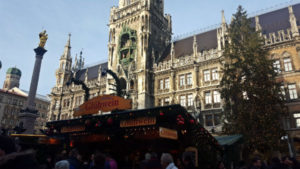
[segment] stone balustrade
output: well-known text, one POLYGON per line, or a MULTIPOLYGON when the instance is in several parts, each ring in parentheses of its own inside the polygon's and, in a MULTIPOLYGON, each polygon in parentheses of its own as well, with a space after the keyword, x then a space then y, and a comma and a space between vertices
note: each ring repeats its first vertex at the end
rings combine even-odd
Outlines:
POLYGON ((196 63, 203 62, 208 60, 215 59, 219 57, 218 52, 220 52, 216 49, 212 49, 210 50, 206 50, 198 53, 196 59, 197 60, 195 60, 193 55, 189 55, 187 56, 174 59, 173 64, 170 60, 158 63, 159 64, 154 64, 153 68, 155 72, 169 70, 171 67, 176 68, 188 65, 190 65, 194 64, 194 61, 196 61, 196 63))
POLYGON ((264 34, 263 37, 265 40, 265 46, 273 45, 276 44, 292 40, 293 39, 291 33, 291 29, 286 29, 288 30, 281 30, 277 32, 269 33, 268 35, 264 34))
POLYGON ((139 2, 141 1, 137 1, 135 2, 134 2, 131 4, 124 7, 123 8, 114 10, 114 14, 113 12, 114 18, 112 19, 119 19, 129 15, 131 15, 137 11, 139 11, 142 7, 141 3, 139 2))

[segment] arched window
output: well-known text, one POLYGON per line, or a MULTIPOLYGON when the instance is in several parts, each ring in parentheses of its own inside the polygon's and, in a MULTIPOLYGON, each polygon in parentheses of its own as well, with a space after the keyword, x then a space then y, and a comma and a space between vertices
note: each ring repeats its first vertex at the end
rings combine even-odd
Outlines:
POLYGON ((120 84, 121 90, 122 90, 126 89, 126 85, 127 83, 125 79, 124 78, 120 78, 120 84))
POLYGON ((283 52, 282 57, 283 55, 283 61, 284 71, 292 71, 293 70, 292 61, 291 54, 287 52, 283 52))
POLYGON ((130 5, 131 1, 132 0, 126 0, 126 5, 130 5))
POLYGON ((134 81, 132 79, 130 82, 130 89, 133 90, 134 88, 134 81))
POLYGON ((62 86, 63 82, 63 78, 60 78, 60 83, 62 86))

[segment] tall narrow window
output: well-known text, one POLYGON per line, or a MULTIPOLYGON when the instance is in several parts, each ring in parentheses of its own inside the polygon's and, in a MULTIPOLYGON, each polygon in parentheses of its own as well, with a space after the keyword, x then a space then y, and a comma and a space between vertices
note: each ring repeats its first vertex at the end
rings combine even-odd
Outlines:
POLYGON ((292 71, 292 66, 291 59, 289 58, 285 58, 284 61, 284 65, 285 71, 292 71))
POLYGON ((219 76, 217 68, 213 68, 215 69, 212 69, 212 80, 218 80, 219 78, 219 76))
POLYGON ((160 89, 163 89, 164 87, 164 82, 162 78, 159 82, 160 82, 160 89))
POLYGON ((185 108, 186 104, 186 97, 187 96, 183 95, 181 96, 180 97, 180 102, 181 106, 184 106, 185 108))
POLYGON ((77 96, 75 99, 75 105, 77 106, 81 105, 83 101, 83 97, 81 96, 77 96))
POLYGON ((170 100, 168 96, 167 98, 164 99, 164 105, 169 105, 170 104, 170 100))
POLYGON ((67 105, 67 99, 64 99, 63 102, 63 107, 66 107, 67 105))
POLYGON ((191 94, 187 95, 187 106, 193 106, 193 96, 194 95, 191 94))
POLYGON ((130 89, 133 90, 134 90, 134 81, 132 79, 130 82, 130 89))
POLYGON ((178 85, 183 86, 185 85, 185 75, 180 75, 179 79, 180 77, 180 84, 178 85))
POLYGON ((213 116, 211 115, 205 115, 205 125, 208 126, 213 126, 213 116))
POLYGON ((60 78, 60 85, 64 84, 63 83, 63 78, 60 78))
POLYGON ((192 85, 192 74, 190 73, 188 74, 187 75, 187 85, 192 85))
POLYGON ((281 90, 282 91, 280 91, 282 95, 284 100, 286 99, 286 97, 285 88, 283 84, 281 87, 280 85, 281 90))
POLYGON ((58 109, 59 107, 59 102, 56 100, 54 104, 55 105, 55 109, 58 109))
POLYGON ((221 124, 221 115, 219 114, 214 114, 214 126, 221 124))
POLYGON ((280 73, 281 71, 280 64, 280 60, 275 60, 273 63, 274 70, 276 73, 280 73))
POLYGON ((163 106, 164 104, 164 99, 160 99, 159 102, 160 106, 163 106))
POLYGON ((296 127, 299 128, 300 126, 300 113, 296 113, 293 115, 296 121, 296 127))
POLYGON ((205 70, 204 73, 204 81, 207 82, 205 81, 210 81, 210 70, 205 70))
POLYGON ((169 78, 166 78, 165 81, 165 89, 169 89, 169 78))
POLYGON ((296 86, 295 84, 291 84, 289 85, 288 86, 288 87, 290 99, 297 99, 298 97, 297 93, 296 86))
POLYGON ((213 91, 214 99, 214 103, 220 103, 220 93, 217 91, 213 91))
POLYGON ((296 119, 296 127, 299 128, 300 126, 300 119, 298 119, 300 118, 296 119))
POLYGON ((205 103, 207 104, 211 104, 212 103, 211 94, 210 92, 205 92, 205 103))

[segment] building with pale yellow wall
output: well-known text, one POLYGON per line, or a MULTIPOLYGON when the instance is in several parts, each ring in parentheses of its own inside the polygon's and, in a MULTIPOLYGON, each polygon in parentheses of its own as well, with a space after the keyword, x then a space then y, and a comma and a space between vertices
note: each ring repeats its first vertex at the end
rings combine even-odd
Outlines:
MULTIPOLYGON (((179 39, 171 39, 172 31, 172 20, 170 15, 164 13, 164 0, 133 0, 129 1, 119 0, 119 7, 112 7, 109 22, 108 62, 84 68, 82 55, 72 63, 70 38, 68 41, 60 61, 59 67, 56 74, 57 81, 51 93, 51 103, 49 116, 50 120, 73 118, 73 110, 83 103, 84 93, 81 86, 72 84, 66 85, 71 77, 83 81, 90 89, 90 97, 106 94, 113 94, 113 78, 105 73, 106 68, 114 71, 120 79, 123 91, 132 99, 133 109, 147 108, 172 104, 181 104, 201 122, 210 132, 222 133, 222 102, 219 91, 219 85, 221 78, 222 63, 223 59, 222 54, 229 25, 225 22, 224 11, 220 17, 221 24, 215 28, 179 39)), ((286 104, 289 109, 290 115, 288 119, 284 119, 284 129, 296 131, 300 126, 300 41, 299 37, 300 19, 300 3, 291 6, 264 13, 251 18, 253 27, 265 38, 265 48, 270 51, 270 57, 274 62, 274 66, 280 68, 277 79, 282 83, 282 88, 286 98, 286 104)), ((297 134, 290 133, 297 140, 297 134)))

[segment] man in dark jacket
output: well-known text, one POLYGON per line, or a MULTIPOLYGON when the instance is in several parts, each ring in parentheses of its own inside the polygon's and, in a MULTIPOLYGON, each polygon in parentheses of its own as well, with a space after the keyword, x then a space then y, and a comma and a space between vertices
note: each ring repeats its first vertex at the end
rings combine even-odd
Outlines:
POLYGON ((262 163, 261 159, 257 157, 255 157, 252 161, 252 163, 250 169, 261 169, 262 163))
POLYGON ((81 167, 81 163, 79 159, 80 157, 80 155, 77 149, 72 149, 69 153, 69 159, 67 161, 69 162, 70 168, 71 169, 80 169, 81 167))
POLYGON ((195 169, 194 162, 193 164, 192 157, 190 155, 186 155, 183 159, 184 169, 195 169))
POLYGON ((16 150, 16 146, 14 142, 11 138, 4 136, 0 136, 0 168, 3 169, 36 169, 38 166, 34 154, 35 156, 35 152, 33 150, 29 150, 18 152, 16 150))
POLYGON ((282 165, 283 163, 282 168, 283 169, 293 169, 293 163, 288 156, 284 156, 282 159, 282 165))

